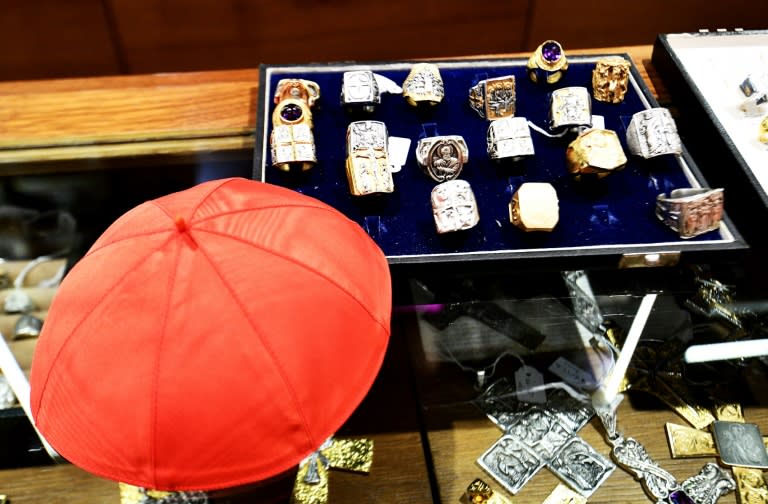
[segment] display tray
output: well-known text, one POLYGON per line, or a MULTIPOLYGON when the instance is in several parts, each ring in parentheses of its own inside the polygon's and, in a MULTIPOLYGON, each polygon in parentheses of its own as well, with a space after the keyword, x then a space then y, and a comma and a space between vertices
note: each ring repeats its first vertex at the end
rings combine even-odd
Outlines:
POLYGON ((751 245, 765 245, 764 218, 768 217, 768 145, 759 143, 759 122, 768 115, 768 103, 753 107, 742 107, 747 99, 739 87, 748 75, 765 72, 768 67, 768 30, 662 34, 658 36, 653 49, 652 62, 667 87, 679 113, 678 123, 697 164, 710 182, 723 187, 731 194, 729 213, 751 245))
MULTIPOLYGON (((525 58, 437 61, 447 94, 440 104, 426 111, 412 107, 398 94, 385 94, 374 112, 364 117, 352 115, 339 103, 343 72, 354 70, 370 70, 402 85, 414 62, 395 62, 360 64, 341 63, 261 67, 255 154, 254 179, 290 188, 328 203, 359 224, 383 250, 391 266, 437 264, 469 268, 472 264, 497 265, 502 261, 553 259, 560 267, 614 266, 626 255, 663 253, 712 261, 722 252, 745 249, 746 245, 726 216, 718 229, 691 239, 682 239, 653 215, 657 195, 679 188, 708 186, 683 147, 682 156, 666 155, 647 160, 627 154, 626 131, 633 114, 658 105, 633 64, 630 68, 629 88, 623 103, 610 104, 591 99, 593 116, 603 116, 606 128, 617 132, 628 160, 624 170, 601 179, 577 182, 568 174, 564 152, 576 133, 553 139, 532 129, 535 155, 518 162, 497 165, 486 155, 486 134, 489 123, 469 106, 468 90, 480 80, 512 74, 516 79, 516 116, 526 117, 529 122, 547 131, 551 92, 557 87, 584 86, 591 92, 592 71, 598 59, 607 55, 569 57, 569 70, 557 85, 535 84, 527 77, 525 58), (468 145, 469 159, 459 177, 471 184, 478 203, 480 223, 470 230, 443 234, 436 233, 430 202, 430 192, 437 183, 423 173, 416 161, 415 147, 419 138, 434 135, 462 135, 468 145), (310 171, 288 173, 271 166, 269 143, 275 89, 280 78, 303 78, 319 83, 320 97, 313 108, 314 137, 318 162, 310 171), (352 121, 362 119, 384 121, 391 136, 411 139, 406 165, 394 175, 394 193, 354 197, 349 190, 345 169, 347 125, 352 121), (559 200, 560 221, 552 232, 525 232, 510 224, 508 206, 515 191, 523 182, 549 182, 555 187, 559 200)), ((628 55, 610 55, 623 57, 632 64, 628 55)))

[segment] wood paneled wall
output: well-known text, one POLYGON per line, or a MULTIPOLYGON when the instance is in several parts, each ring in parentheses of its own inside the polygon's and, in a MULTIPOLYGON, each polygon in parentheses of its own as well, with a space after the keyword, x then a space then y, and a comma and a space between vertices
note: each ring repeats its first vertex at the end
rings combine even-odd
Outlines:
POLYGON ((532 50, 542 41, 552 37, 568 48, 651 44, 658 33, 684 32, 707 28, 768 28, 768 2, 751 0, 716 2, 709 0, 645 0, 641 2, 618 2, 611 0, 519 0, 504 2, 469 2, 465 0, 400 0, 378 1, 340 0, 67 0, 3 0, 0 15, 0 79, 8 80, 114 74, 124 74, 256 67, 260 63, 281 63, 355 60, 366 61, 493 54, 532 50))

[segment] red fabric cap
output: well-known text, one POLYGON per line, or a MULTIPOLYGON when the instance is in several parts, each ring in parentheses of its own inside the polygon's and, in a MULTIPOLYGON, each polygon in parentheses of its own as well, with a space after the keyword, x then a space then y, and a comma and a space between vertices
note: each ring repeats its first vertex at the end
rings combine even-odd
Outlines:
POLYGON ((290 469, 316 449, 343 424, 365 396, 381 366, 390 334, 391 288, 388 265, 382 252, 358 225, 322 202, 283 188, 239 178, 209 182, 139 205, 114 222, 64 279, 54 299, 37 346, 31 370, 31 403, 36 425, 52 446, 71 462, 94 474, 139 486, 165 490, 210 490, 260 481, 290 469))

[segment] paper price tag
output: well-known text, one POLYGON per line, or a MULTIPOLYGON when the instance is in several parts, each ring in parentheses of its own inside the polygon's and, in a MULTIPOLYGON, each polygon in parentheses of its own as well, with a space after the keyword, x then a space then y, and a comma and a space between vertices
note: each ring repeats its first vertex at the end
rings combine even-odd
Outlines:
POLYGON ((517 391, 517 398, 522 401, 542 404, 546 402, 546 394, 543 386, 544 384, 543 375, 536 369, 527 365, 522 367, 515 372, 515 380, 517 391))
POLYGON ((397 137, 389 136, 388 149, 390 164, 390 171, 394 173, 399 172, 406 163, 407 158, 410 147, 411 141, 409 138, 397 137))
POLYGON ((580 388, 591 388, 595 386, 595 381, 591 374, 562 357, 558 357, 550 366, 548 369, 554 374, 570 385, 580 388))
POLYGON ((592 115, 592 125, 591 127, 595 129, 605 129, 605 120, 604 116, 598 115, 592 115))

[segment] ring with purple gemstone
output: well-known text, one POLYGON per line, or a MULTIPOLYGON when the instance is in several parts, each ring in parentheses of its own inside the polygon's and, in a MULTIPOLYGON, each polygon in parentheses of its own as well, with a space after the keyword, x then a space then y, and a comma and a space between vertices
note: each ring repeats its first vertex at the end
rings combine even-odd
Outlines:
POLYGON ((284 171, 290 171, 292 166, 300 167, 302 171, 312 168, 317 161, 312 130, 313 125, 311 108, 320 96, 320 87, 316 82, 300 79, 281 79, 277 85, 274 97, 275 108, 272 114, 272 121, 273 127, 270 137, 270 148, 272 165, 284 171))
POLYGON ((545 82, 549 84, 557 83, 568 69, 568 63, 562 46, 557 42, 553 40, 547 40, 538 46, 529 59, 527 63, 527 69, 529 77, 533 82, 545 82))

